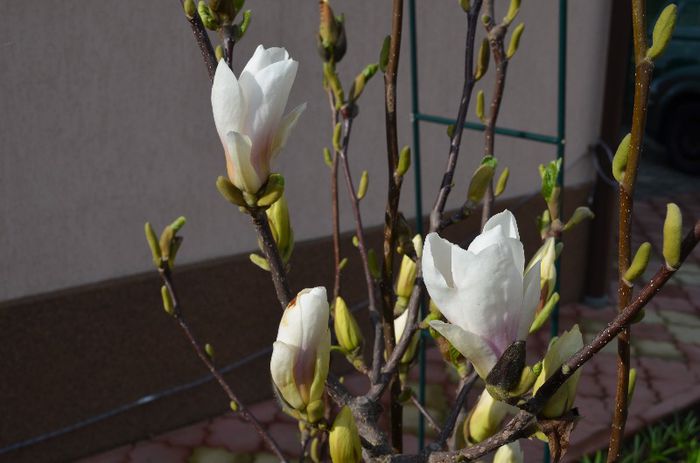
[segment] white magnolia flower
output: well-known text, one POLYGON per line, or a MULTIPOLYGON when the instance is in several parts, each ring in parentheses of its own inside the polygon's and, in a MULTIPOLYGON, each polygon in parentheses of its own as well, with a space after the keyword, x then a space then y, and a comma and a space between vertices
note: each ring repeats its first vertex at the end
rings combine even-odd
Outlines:
POLYGON ((238 79, 223 60, 219 61, 213 84, 211 97, 213 112, 216 128, 225 150, 228 176, 233 184, 240 189, 255 194, 266 181, 270 173, 270 163, 283 147, 300 114, 304 111, 306 104, 301 104, 282 118, 299 63, 291 59, 284 48, 264 48, 261 44, 246 65, 238 79))
POLYGON ((479 376, 485 378, 507 348, 514 342, 526 338, 539 300, 540 288, 540 267, 538 262, 524 276, 524 252, 514 216, 507 210, 492 217, 485 225, 482 233, 474 239, 466 250, 439 237, 435 232, 427 236, 422 259, 423 278, 431 298, 449 322, 432 321, 431 326, 441 334, 459 351, 472 362, 479 376))
POLYGON ((330 346, 330 332, 328 327, 329 309, 325 288, 317 287, 312 289, 303 289, 286 308, 281 319, 276 342, 273 345, 270 367, 273 381, 285 401, 294 409, 303 412, 311 405, 318 407, 314 402, 320 402, 328 370, 330 346))

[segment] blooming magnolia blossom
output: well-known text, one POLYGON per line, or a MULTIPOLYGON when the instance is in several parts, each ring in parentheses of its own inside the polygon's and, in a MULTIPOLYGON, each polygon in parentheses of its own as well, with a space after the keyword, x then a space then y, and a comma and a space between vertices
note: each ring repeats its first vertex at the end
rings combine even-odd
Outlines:
POLYGON ((303 412, 311 405, 320 406, 321 400, 329 364, 330 342, 330 332, 328 327, 329 309, 325 288, 318 287, 311 289, 303 289, 286 308, 281 319, 276 342, 274 342, 270 365, 272 379, 282 397, 294 409, 303 412))
POLYGON ((260 44, 237 79, 224 60, 220 60, 215 74, 211 96, 213 114, 217 131, 225 150, 228 176, 232 183, 239 189, 254 195, 266 181, 270 173, 270 163, 284 146, 288 137, 305 107, 305 103, 298 106, 282 118, 299 63, 291 59, 284 48, 265 48, 260 44))
POLYGON ((429 324, 442 335, 461 353, 472 362, 479 376, 485 378, 507 348, 515 341, 525 339, 533 320, 540 293, 540 264, 535 264, 524 276, 524 252, 515 219, 511 212, 507 210, 492 217, 485 225, 482 233, 474 239, 466 250, 439 237, 435 232, 427 236, 422 259, 422 266, 425 285, 432 299, 449 323, 434 320, 429 324))

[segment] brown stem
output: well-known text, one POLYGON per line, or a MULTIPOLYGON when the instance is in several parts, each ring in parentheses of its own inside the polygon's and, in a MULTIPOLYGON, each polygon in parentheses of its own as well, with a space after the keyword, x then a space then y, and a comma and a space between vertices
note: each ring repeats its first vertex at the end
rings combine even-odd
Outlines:
MULTIPOLYGON (((486 12, 490 19, 485 25, 490 49, 493 59, 495 67, 495 77, 493 93, 489 107, 489 115, 485 125, 484 134, 484 156, 494 156, 495 130, 496 122, 498 118, 503 97, 508 63, 508 59, 505 53, 504 44, 505 35, 509 26, 505 21, 499 24, 495 24, 493 20, 494 16, 494 11, 493 0, 485 0, 486 12)), ((493 181, 491 181, 484 197, 483 203, 481 224, 482 228, 491 215, 494 199, 494 194, 493 181)))
MULTIPOLYGON (((185 16, 189 23, 193 34, 198 45, 208 73, 210 81, 213 81, 216 70, 217 64, 216 56, 206 29, 203 24, 197 11, 196 10, 192 18, 185 16)), ((182 1, 179 2, 182 8, 182 1)))
MULTIPOLYGON (((631 136, 628 157, 624 175, 619 190, 619 229, 618 258, 619 277, 618 292, 618 309, 623 310, 629 303, 632 296, 632 289, 622 279, 630 264, 631 256, 631 227, 633 208, 633 198, 645 127, 649 87, 651 82, 653 62, 646 57, 647 47, 645 11, 645 0, 632 0, 632 12, 635 64, 635 84, 631 136)), ((618 461, 620 457, 628 409, 628 386, 630 366, 630 331, 628 327, 619 334, 618 342, 616 395, 611 428, 610 442, 607 461, 611 463, 618 461)))
POLYGON ((342 132, 341 149, 338 153, 342 167, 351 204, 356 228, 356 234, 358 241, 358 248, 361 258, 368 296, 368 307, 370 318, 374 328, 374 343, 371 382, 375 383, 379 376, 379 371, 381 367, 383 349, 382 346, 382 325, 381 316, 377 308, 375 292, 375 284, 370 270, 368 257, 360 208, 360 200, 357 195, 353 182, 347 155, 353 118, 350 116, 342 118, 342 132))
MULTIPOLYGON (((338 187, 338 169, 339 165, 338 154, 334 149, 333 163, 331 167, 331 194, 332 216, 332 235, 334 255, 334 273, 333 302, 340 296, 341 284, 340 276, 341 272, 340 265, 341 261, 340 238, 339 198, 338 187)), ((333 93, 330 89, 327 90, 332 117, 331 120, 333 128, 338 122, 339 116, 338 112, 335 108, 335 103, 333 93)))
POLYGON ((274 285, 277 297, 283 309, 285 309, 292 298, 292 293, 289 286, 285 269, 277 247, 273 237, 265 211, 261 209, 256 209, 251 212, 251 217, 259 236, 263 253, 269 264, 271 277, 274 285))
MULTIPOLYGON (((396 105, 396 90, 401 41, 403 17, 403 0, 393 0, 391 33, 388 62, 384 76, 385 100, 385 123, 388 169, 388 189, 385 213, 383 250, 383 261, 380 286, 382 301, 382 312, 385 350, 388 356, 393 350, 396 342, 393 325, 394 313, 393 275, 395 244, 396 238, 395 234, 398 221, 398 210, 403 176, 395 174, 399 157, 396 105)), ((389 418, 391 425, 391 433, 392 445, 400 452, 402 448, 403 429, 402 407, 398 400, 402 387, 396 375, 391 381, 390 410, 389 418)))
POLYGON ((253 425, 256 430, 271 451, 278 457, 281 462, 287 461, 279 447, 275 441, 252 413, 238 398, 230 386, 216 368, 210 358, 199 343, 190 327, 186 321, 182 313, 182 309, 178 299, 170 269, 167 263, 163 262, 158 270, 164 285, 167 289, 173 304, 173 316, 182 330, 196 354, 219 384, 224 391, 231 404, 236 404, 238 408, 237 412, 248 422, 253 425))

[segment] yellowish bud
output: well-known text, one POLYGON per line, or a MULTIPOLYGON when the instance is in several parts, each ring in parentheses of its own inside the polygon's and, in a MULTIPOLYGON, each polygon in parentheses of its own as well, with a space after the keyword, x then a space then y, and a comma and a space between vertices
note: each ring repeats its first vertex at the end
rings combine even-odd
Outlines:
POLYGON ((328 148, 324 148, 323 151, 323 156, 325 164, 329 167, 333 167, 333 159, 330 151, 328 148))
POLYGON ((533 333, 540 329, 549 318, 552 312, 556 305, 559 301, 560 297, 558 293, 554 292, 544 305, 535 318, 529 330, 529 333, 533 333))
POLYGON ((408 146, 404 146, 401 150, 399 154, 399 158, 395 173, 395 175, 399 176, 403 176, 407 172, 410 167, 411 163, 411 151, 408 146))
POLYGON ((213 359, 215 355, 215 353, 214 349, 212 345, 208 343, 206 343, 205 346, 205 351, 207 355, 210 359, 213 359))
POLYGON ((508 413, 512 413, 515 408, 505 403, 494 399, 485 389, 481 394, 477 403, 469 417, 465 422, 464 430, 465 440, 472 444, 480 443, 492 436, 499 431, 501 423, 508 413))
POLYGON ((667 267, 671 269, 677 269, 680 263, 682 232, 682 215, 679 207, 673 203, 667 204, 667 212, 663 230, 663 255, 665 259, 667 267))
POLYGON ((261 194, 260 193, 256 204, 261 207, 268 207, 272 205, 281 198, 284 192, 285 181, 283 176, 280 174, 274 173, 269 176, 261 194))
POLYGON ((357 354, 361 348, 363 341, 363 336, 355 318, 350 311, 342 297, 338 297, 335 302, 334 315, 334 329, 338 343, 343 350, 350 354, 357 354))
POLYGON ((480 80, 484 76, 487 71, 489 63, 490 57, 490 49, 488 39, 484 38, 480 46, 477 62, 477 66, 475 72, 474 77, 476 81, 480 80))
POLYGON ((362 200, 365 196, 367 191, 368 185, 368 171, 364 170, 362 173, 359 184, 357 192, 357 198, 358 200, 362 200))
POLYGON ((637 373, 636 369, 632 368, 629 372, 628 387, 628 402, 631 402, 634 392, 636 384, 637 373))
POLYGON ((223 59, 224 59, 224 51, 222 46, 221 45, 217 45, 215 49, 215 55, 217 62, 223 59))
POLYGON ((650 257, 652 247, 649 241, 641 244, 634 257, 631 264, 625 273, 623 279, 630 285, 643 274, 647 267, 650 257))
POLYGON ((508 24, 510 24, 515 18, 518 13, 520 8, 521 0, 511 0, 509 6, 509 8, 507 14, 504 19, 504 21, 508 24))
POLYGON ((496 184, 494 192, 494 196, 497 197, 501 195, 505 190, 508 181, 509 175, 509 169, 507 166, 502 172, 499 177, 496 184))
POLYGON ((571 217, 564 226, 563 230, 566 231, 572 228, 585 220, 592 219, 596 216, 589 208, 584 206, 579 206, 581 207, 577 207, 571 217))
POLYGON ((283 195, 266 210, 266 212, 273 236, 283 262, 286 264, 291 257, 294 247, 294 234, 291 224, 288 206, 285 196, 283 195))
POLYGON ((253 253, 252 252, 249 256, 250 261, 257 266, 263 270, 268 271, 270 271, 270 267, 268 262, 266 258, 257 254, 253 253))
POLYGON ((333 133, 333 146, 336 151, 342 151, 341 139, 342 135, 342 126, 340 122, 335 125, 333 133))
POLYGON ((511 59, 518 49, 520 40, 525 27, 523 23, 519 23, 513 31, 509 45, 506 55, 507 59, 511 59))
POLYGON ((494 456, 493 463, 524 463, 524 453, 521 448, 519 441, 515 441, 510 443, 509 443, 502 446, 497 450, 494 456))
POLYGON ((469 12, 470 8, 471 8, 470 1, 471 0, 458 0, 459 3, 464 12, 469 12))
POLYGON ((211 10, 204 0, 200 0, 200 1, 197 7, 202 22, 207 29, 214 31, 218 30, 221 26, 219 19, 215 12, 211 10))
POLYGON ((161 288, 161 294, 163 303, 164 311, 170 315, 174 315, 174 304, 169 291, 167 287, 164 284, 161 288))
POLYGON ((379 67, 382 72, 386 72, 386 69, 388 64, 389 56, 391 41, 391 36, 387 35, 384 39, 380 53, 379 62, 379 67))
POLYGON ((481 120, 484 124, 485 122, 484 108, 485 104, 484 99, 484 94, 483 90, 479 90, 477 94, 476 110, 476 114, 480 121, 481 120))
POLYGON ((472 176, 468 191, 468 199, 477 204, 484 196, 491 182, 494 175, 494 166, 487 164, 481 164, 477 169, 472 176))
POLYGON ((353 86, 350 93, 350 100, 353 102, 357 101, 363 91, 366 84, 374 75, 378 69, 378 64, 371 64, 366 66, 360 74, 358 74, 354 81, 353 86))
POLYGON ((359 435, 355 421, 351 411, 347 406, 344 406, 337 415, 333 423, 329 436, 329 443, 331 459, 333 463, 359 463, 362 458, 362 450, 359 435))
POLYGON ((395 290, 397 297, 409 298, 412 292, 415 281, 417 269, 416 263, 411 258, 404 254, 401 264, 395 290))
POLYGON ((631 135, 629 132, 622 140, 619 145, 617 149, 613 158, 612 165, 612 170, 614 178, 620 183, 623 183, 624 175, 626 168, 629 150, 631 135))
POLYGON ((194 1, 195 0, 185 0, 183 4, 183 8, 186 16, 189 19, 195 18, 194 17, 197 12, 197 7, 194 1))
POLYGON ((652 46, 647 50, 646 57, 649 59, 653 60, 660 56, 665 50, 670 42, 675 26, 677 14, 677 6, 674 4, 669 4, 661 13, 654 26, 652 38, 652 46))
POLYGON ((233 204, 242 207, 246 207, 247 205, 245 200, 243 196, 243 192, 234 185, 227 177, 219 176, 216 182, 216 186, 221 195, 227 200, 233 204))
POLYGON ((157 236, 150 223, 146 221, 145 226, 145 235, 150 249, 152 254, 153 261, 156 266, 160 266, 161 258, 161 254, 160 247, 157 236))

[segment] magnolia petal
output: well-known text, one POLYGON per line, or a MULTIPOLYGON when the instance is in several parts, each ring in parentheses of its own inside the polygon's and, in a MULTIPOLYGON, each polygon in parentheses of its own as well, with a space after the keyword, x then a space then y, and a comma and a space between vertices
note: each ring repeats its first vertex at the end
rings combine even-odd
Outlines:
POLYGON ((432 320, 429 325, 443 336, 463 355, 472 363, 477 373, 480 377, 485 379, 497 361, 497 357, 491 348, 482 338, 475 334, 464 330, 455 325, 442 322, 438 320, 432 320))
POLYGON ((231 131, 241 132, 243 129, 241 122, 245 117, 246 105, 239 83, 234 74, 224 60, 220 60, 217 68, 212 87, 211 100, 214 119, 217 131, 219 134, 220 138, 224 139, 227 133, 231 131))
POLYGON ((272 141, 271 152, 271 159, 274 159, 279 152, 283 149, 292 130, 295 126, 300 116, 305 111, 307 104, 303 102, 287 114, 282 120, 272 141))
POLYGON ((266 67, 273 63, 284 60, 288 60, 289 58, 288 52, 284 48, 276 47, 272 47, 265 49, 263 45, 258 45, 253 55, 244 68, 244 71, 253 74, 255 74, 266 67))
POLYGON ((500 213, 496 214, 489 219, 484 226, 483 233, 498 226, 501 227, 505 236, 514 239, 520 240, 520 237, 516 221, 514 215, 507 209, 500 213))
POLYGON ((251 141, 248 136, 235 131, 231 131, 226 134, 225 143, 226 143, 227 165, 228 174, 231 181, 235 186, 244 191, 251 193, 256 193, 268 178, 261 178, 255 170, 251 162, 251 141))
POLYGON ((461 248, 439 237, 437 233, 430 233, 426 238, 422 258, 422 270, 425 285, 431 298, 448 320, 460 326, 465 323, 463 308, 457 299, 458 294, 452 271, 452 261, 454 256, 458 256, 459 260, 469 258, 464 250, 459 252, 461 248))
POLYGON ((540 297, 540 262, 537 262, 525 275, 523 283, 523 297, 517 336, 517 340, 525 340, 528 334, 535 316, 536 310, 538 306, 540 297))
POLYGON ((394 324, 394 332, 397 343, 401 338, 405 329, 408 319, 408 310, 404 310, 404 311, 401 315, 394 319, 393 326, 394 324))
POLYGON ((262 99, 256 111, 251 129, 256 139, 268 138, 267 142, 270 143, 284 111, 297 72, 298 64, 294 59, 276 62, 266 67, 253 76, 262 93, 262 99))
POLYGON ((317 348, 328 327, 329 313, 329 307, 327 299, 326 290, 324 287, 314 287, 316 288, 302 290, 297 296, 296 303, 300 310, 302 331, 300 348, 303 350, 313 349, 317 348))
POLYGON ((273 382, 282 396, 293 408, 302 409, 305 405, 299 393, 294 377, 294 368, 293 367, 296 362, 298 352, 298 348, 288 345, 283 342, 278 341, 273 343, 273 349, 270 364, 270 369, 273 382))

